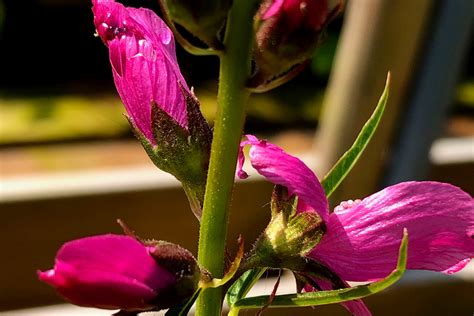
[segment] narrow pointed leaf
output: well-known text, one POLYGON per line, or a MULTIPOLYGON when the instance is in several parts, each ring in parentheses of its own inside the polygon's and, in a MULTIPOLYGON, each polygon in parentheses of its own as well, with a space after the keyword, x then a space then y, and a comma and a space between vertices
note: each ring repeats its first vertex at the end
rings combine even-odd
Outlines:
MULTIPOLYGON (((336 290, 312 292, 297 294, 275 296, 272 303, 269 307, 273 308, 294 307, 302 307, 324 305, 336 303, 341 303, 346 301, 359 299, 379 292, 389 287, 401 278, 406 269, 407 255, 408 234, 405 229, 403 238, 401 243, 397 267, 388 277, 379 281, 366 285, 358 286, 350 288, 345 288, 336 290)), ((232 307, 237 310, 244 309, 260 308, 269 302, 269 296, 260 296, 241 299, 234 303, 232 307)))
POLYGON ((343 156, 341 157, 324 178, 321 183, 328 198, 332 194, 348 174, 362 154, 375 133, 385 109, 389 93, 390 77, 390 73, 388 73, 385 87, 377 106, 368 121, 364 125, 355 141, 349 150, 345 152, 343 156))
POLYGON ((244 298, 253 286, 263 274, 267 270, 264 268, 257 268, 246 271, 239 279, 237 279, 229 289, 226 296, 227 302, 229 306, 231 306, 240 299, 244 298))
POLYGON ((171 308, 165 313, 165 316, 183 316, 188 315, 188 314, 190 310, 200 293, 201 289, 200 288, 196 290, 196 291, 191 297, 189 300, 184 303, 171 308))

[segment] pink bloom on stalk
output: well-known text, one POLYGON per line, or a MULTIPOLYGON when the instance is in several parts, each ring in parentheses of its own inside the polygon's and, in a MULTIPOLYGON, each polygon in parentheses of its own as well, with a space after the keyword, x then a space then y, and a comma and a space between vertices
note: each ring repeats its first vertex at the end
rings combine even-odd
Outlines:
POLYGON ((174 38, 172 33, 166 25, 153 11, 143 8, 136 8, 126 7, 112 0, 92 0, 93 4, 94 22, 98 34, 109 49, 109 56, 116 87, 128 114, 133 123, 152 144, 156 144, 153 135, 151 117, 151 108, 153 102, 167 113, 183 127, 187 128, 186 107, 185 100, 178 83, 188 90, 186 83, 180 71, 176 58, 174 38))
POLYGON ((175 276, 160 266, 150 254, 156 248, 145 246, 138 241, 128 236, 109 234, 84 238, 65 243, 58 252, 55 261, 55 265, 53 269, 42 272, 38 271, 39 279, 51 285, 67 300, 76 305, 109 309, 138 310, 145 310, 154 306, 149 303, 155 298, 166 288, 177 282, 175 276))
MULTIPOLYGON (((361 200, 343 202, 330 215, 324 207, 327 203, 322 187, 313 172, 299 159, 288 154, 278 147, 258 139, 254 136, 247 134, 247 140, 242 142, 241 147, 250 144, 250 162, 254 168, 271 182, 287 187, 289 193, 298 195, 298 202, 307 206, 303 211, 317 212, 325 222, 327 231, 317 246, 307 255, 332 270, 344 281, 370 281, 383 278, 390 274, 396 266, 399 248, 404 227, 408 230, 409 240, 407 269, 430 270, 450 274, 460 270, 474 257, 474 201, 472 197, 460 189, 449 184, 436 182, 404 182, 384 189, 361 200)), ((361 301, 345 302, 346 308, 358 315, 371 315, 361 301)), ((238 175, 243 178, 246 174, 242 169, 244 158, 241 149, 239 157, 238 175)), ((325 290, 329 287, 318 280, 319 286, 325 290)))
POLYGON ((342 0, 274 0, 269 2, 268 7, 262 12, 262 19, 265 20, 272 18, 282 19, 288 31, 291 32, 299 28, 304 28, 320 31, 330 18, 332 18, 335 13, 339 11, 342 6, 342 0))

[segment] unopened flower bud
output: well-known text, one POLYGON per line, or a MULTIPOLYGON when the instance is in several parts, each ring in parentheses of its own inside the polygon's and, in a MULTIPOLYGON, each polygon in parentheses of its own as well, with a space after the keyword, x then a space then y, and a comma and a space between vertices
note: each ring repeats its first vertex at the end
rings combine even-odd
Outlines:
POLYGON ((302 212, 297 210, 298 199, 294 196, 288 197, 286 188, 277 185, 274 190, 271 203, 272 213, 272 218, 265 230, 256 243, 252 254, 255 258, 250 259, 262 265, 275 268, 288 266, 285 260, 292 260, 302 258, 314 248, 321 239, 325 232, 325 225, 320 217, 314 212, 302 212))
POLYGON ((283 76, 296 66, 311 58, 320 40, 320 36, 326 26, 339 12, 342 7, 342 0, 264 0, 255 18, 255 59, 257 71, 252 80, 251 84, 256 87, 260 85, 264 85, 283 76))
POLYGON ((129 236, 109 234, 83 238, 65 243, 57 253, 54 268, 43 272, 38 271, 39 279, 53 286, 59 294, 72 303, 77 305, 107 309, 119 309, 127 311, 142 311, 168 308, 190 297, 197 288, 200 277, 200 271, 196 261, 188 251, 176 245, 162 242, 157 242, 153 244, 145 244, 129 236))
POLYGON ((109 49, 109 54, 115 85, 124 104, 132 127, 153 162, 161 169, 172 174, 181 181, 191 203, 194 213, 199 217, 203 198, 209 158, 211 139, 211 131, 199 108, 199 103, 188 87, 180 71, 176 58, 174 38, 172 32, 160 18, 152 11, 147 9, 126 7, 112 0, 93 0, 94 23, 98 34, 109 49))
POLYGON ((180 25, 195 36, 211 47, 218 48, 221 44, 219 38, 219 32, 223 29, 231 3, 231 0, 160 0, 160 1, 171 19, 176 23, 180 25))

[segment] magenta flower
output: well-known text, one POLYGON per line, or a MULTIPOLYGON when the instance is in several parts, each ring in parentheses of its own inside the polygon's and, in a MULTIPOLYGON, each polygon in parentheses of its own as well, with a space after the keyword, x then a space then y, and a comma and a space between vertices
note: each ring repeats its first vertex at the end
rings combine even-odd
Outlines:
MULTIPOLYGON (((288 154, 275 145, 259 140, 255 136, 247 135, 247 140, 242 142, 239 159, 238 174, 241 178, 247 175, 242 169, 244 159, 242 147, 248 144, 251 146, 249 155, 252 166, 262 175, 272 182, 287 188, 289 194, 298 196, 297 212, 315 212, 325 221, 326 232, 322 239, 307 255, 336 274, 343 281, 370 281, 383 278, 392 272, 396 265, 403 229, 407 229, 409 233, 409 240, 407 268, 436 271, 450 274, 460 270, 474 257, 474 201, 472 197, 458 188, 449 184, 436 182, 404 182, 384 189, 361 200, 343 202, 332 213, 328 212, 328 203, 322 187, 314 173, 299 159, 288 154)), ((349 310, 358 315, 371 315, 361 301, 344 303, 349 310)), ((323 280, 315 280, 321 289, 330 289, 332 285, 323 280)))
POLYGON ((157 145, 153 135, 151 109, 153 102, 172 117, 181 127, 186 128, 188 123, 187 119, 185 98, 181 90, 180 85, 188 91, 186 83, 181 73, 176 59, 174 38, 172 33, 163 21, 152 11, 147 9, 126 7, 112 0, 93 0, 94 23, 98 34, 109 49, 109 54, 115 85, 133 124, 148 140, 151 144, 157 145))
POLYGON ((336 4, 330 5, 327 0, 314 0, 310 1, 306 0, 273 0, 268 4, 266 9, 262 14, 262 19, 265 20, 272 18, 279 18, 288 28, 288 32, 292 32, 297 29, 302 27, 314 30, 321 30, 329 16, 330 12, 335 8, 341 6, 341 1, 331 1, 336 4))
POLYGON ((256 15, 254 25, 255 33, 254 56, 256 67, 256 71, 250 82, 251 87, 262 88, 266 86, 274 87, 287 81, 303 69, 305 62, 311 58, 320 42, 321 35, 324 29, 329 23, 342 9, 343 0, 263 0, 256 15))
POLYGON ((176 276, 160 265, 151 254, 155 251, 155 247, 144 245, 132 237, 109 234, 84 238, 65 243, 58 252, 53 269, 42 272, 38 271, 39 279, 51 285, 66 299, 76 305, 102 308, 106 309, 145 310, 152 308, 154 300, 169 287, 174 285, 177 281, 176 276))

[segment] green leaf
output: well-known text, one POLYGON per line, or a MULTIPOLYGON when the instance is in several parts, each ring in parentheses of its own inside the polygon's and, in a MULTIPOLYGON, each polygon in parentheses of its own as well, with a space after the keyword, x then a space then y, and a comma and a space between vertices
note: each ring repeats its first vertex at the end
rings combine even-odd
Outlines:
POLYGON ((188 315, 189 311, 198 297, 201 290, 199 287, 187 302, 180 304, 169 309, 165 314, 165 316, 183 316, 188 315))
POLYGON ((241 299, 245 297, 246 295, 266 270, 265 268, 255 268, 244 272, 242 276, 234 282, 227 292, 226 299, 230 307, 236 302, 241 299))
POLYGON ((213 278, 208 281, 200 281, 199 287, 203 289, 210 288, 214 288, 221 287, 233 278, 239 267, 244 254, 244 243, 243 239, 240 235, 238 240, 239 244, 239 248, 235 258, 228 270, 225 274, 222 279, 213 278))
MULTIPOLYGON (((275 296, 270 306, 271 308, 294 307, 302 307, 324 305, 336 303, 341 303, 346 301, 359 299, 379 292, 389 287, 401 278, 406 269, 407 255, 408 234, 405 228, 399 252, 397 267, 391 274, 384 279, 367 285, 356 286, 351 288, 345 288, 336 290, 305 293, 275 296)), ((269 296, 260 296, 240 299, 232 305, 235 316, 240 309, 245 309, 260 308, 269 302, 269 296)))
POLYGON ((349 150, 345 152, 343 156, 341 157, 324 178, 321 183, 328 198, 332 194, 348 174, 362 154, 375 132, 378 126, 385 109, 389 94, 390 76, 390 71, 387 76, 386 84, 377 106, 368 121, 364 125, 355 141, 349 150))

